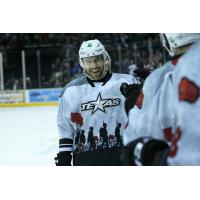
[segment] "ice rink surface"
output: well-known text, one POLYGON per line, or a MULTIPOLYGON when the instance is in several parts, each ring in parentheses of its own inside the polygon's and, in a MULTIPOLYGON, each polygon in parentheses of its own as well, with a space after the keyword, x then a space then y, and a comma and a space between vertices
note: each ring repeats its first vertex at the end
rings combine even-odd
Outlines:
POLYGON ((11 166, 9 165, 32 166, 54 166, 54 158, 57 152, 58 148, 58 133, 56 125, 57 106, 45 106, 43 107, 28 107, 6 108, 0 108, 0 166, 4 165, 11 166))

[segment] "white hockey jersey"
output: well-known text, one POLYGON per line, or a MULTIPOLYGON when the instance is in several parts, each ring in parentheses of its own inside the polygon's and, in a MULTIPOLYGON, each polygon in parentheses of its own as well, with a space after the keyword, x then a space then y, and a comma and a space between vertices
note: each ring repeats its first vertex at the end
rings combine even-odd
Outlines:
POLYGON ((99 148, 110 148, 116 146, 120 146, 122 143, 122 135, 127 118, 124 107, 125 98, 120 91, 120 87, 122 83, 129 83, 127 84, 137 83, 137 80, 131 75, 113 73, 103 82, 93 82, 84 76, 81 77, 69 83, 65 88, 59 100, 59 104, 57 118, 57 122, 59 133, 60 142, 59 145, 59 151, 93 151, 99 148))
MULTIPOLYGON (((160 120, 162 113, 159 113, 159 101, 161 97, 161 91, 165 90, 169 92, 167 87, 170 87, 163 83, 169 80, 170 75, 174 68, 174 64, 171 62, 167 62, 165 65, 157 69, 150 74, 145 81, 144 85, 134 108, 130 110, 129 115, 127 128, 124 131, 124 144, 126 145, 132 141, 140 137, 148 137, 152 135, 158 139, 164 139, 164 134, 163 136, 162 128, 167 128, 160 124, 160 120)), ((163 109, 167 110, 169 106, 173 106, 172 101, 168 101, 164 100, 165 103, 163 109)), ((167 98, 173 98, 170 94, 167 98)))
POLYGON ((199 132, 200 117, 199 113, 200 109, 200 101, 199 97, 200 87, 200 43, 191 46, 193 47, 184 55, 178 59, 175 65, 175 61, 169 62, 162 67, 154 71, 146 80, 143 89, 142 94, 138 100, 137 105, 129 112, 129 123, 124 133, 124 143, 127 144, 137 138, 149 136, 157 139, 161 139, 167 141, 170 147, 170 149, 167 161, 169 165, 200 165, 200 130, 199 132))
POLYGON ((172 140, 171 145, 171 150, 176 149, 176 155, 168 157, 168 165, 200 165, 200 127, 199 129, 200 121, 200 60, 200 42, 193 45, 190 49, 179 61, 172 77, 175 100, 174 102, 176 110, 175 125, 175 131, 172 140))

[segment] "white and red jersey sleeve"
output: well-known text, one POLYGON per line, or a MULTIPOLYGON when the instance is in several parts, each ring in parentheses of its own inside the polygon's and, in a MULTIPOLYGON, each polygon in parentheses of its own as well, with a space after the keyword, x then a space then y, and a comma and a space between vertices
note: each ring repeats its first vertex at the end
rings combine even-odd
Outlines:
MULTIPOLYGON (((133 109, 130 110, 128 118, 128 122, 126 128, 124 132, 124 144, 126 145, 130 142, 138 138, 143 137, 149 136, 154 137, 161 139, 164 139, 162 132, 160 120, 159 109, 164 109, 166 108, 161 108, 159 103, 162 89, 166 89, 167 91, 166 85, 164 86, 163 87, 163 82, 168 79, 169 79, 169 75, 174 68, 173 64, 171 62, 167 62, 165 65, 158 69, 152 72, 146 80, 142 89, 141 93, 138 98, 136 104, 133 109)), ((169 105, 165 104, 161 106, 167 106, 169 105)))
POLYGON ((171 165, 200 165, 200 127, 199 129, 200 123, 200 76, 200 43, 196 43, 198 44, 193 45, 189 51, 183 56, 181 58, 174 72, 173 77, 173 89, 176 100, 174 101, 176 110, 176 113, 174 121, 175 125, 175 131, 172 139, 171 146, 171 152, 175 151, 174 154, 168 156, 168 163, 171 165))

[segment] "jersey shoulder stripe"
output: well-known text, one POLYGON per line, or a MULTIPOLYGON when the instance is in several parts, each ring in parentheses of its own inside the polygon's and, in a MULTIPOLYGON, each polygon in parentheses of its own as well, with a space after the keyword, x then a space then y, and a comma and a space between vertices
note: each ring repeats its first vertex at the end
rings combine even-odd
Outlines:
POLYGON ((74 80, 70 82, 63 88, 61 92, 60 97, 62 97, 65 92, 67 88, 75 86, 80 86, 81 85, 88 84, 88 83, 87 79, 85 75, 82 75, 78 78, 77 78, 74 80))

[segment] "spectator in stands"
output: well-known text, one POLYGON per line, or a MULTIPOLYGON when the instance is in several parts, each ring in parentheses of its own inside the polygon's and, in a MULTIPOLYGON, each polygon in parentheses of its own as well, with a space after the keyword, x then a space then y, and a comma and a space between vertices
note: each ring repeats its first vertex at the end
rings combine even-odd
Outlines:
MULTIPOLYGON (((110 54, 113 60, 112 65, 113 72, 128 73, 128 66, 134 63, 139 68, 149 65, 155 68, 159 67, 162 63, 166 61, 163 48, 160 44, 160 38, 155 34, 128 34, 124 33, 100 34, 89 33, 79 34, 71 34, 37 33, 27 34, 29 33, 24 33, 18 34, 13 33, 9 34, 0 34, 0 47, 4 53, 4 71, 6 75, 5 86, 9 79, 11 80, 13 76, 18 70, 17 66, 21 65, 21 61, 20 57, 22 48, 24 48, 27 53, 36 51, 36 48, 40 48, 41 52, 41 57, 42 67, 45 66, 53 65, 53 67, 42 70, 43 75, 45 79, 45 83, 42 82, 42 87, 54 87, 55 83, 55 78, 53 82, 51 75, 60 70, 62 74, 59 80, 63 86, 67 83, 63 81, 69 81, 80 73, 80 67, 77 62, 77 56, 75 52, 77 52, 81 41, 87 40, 89 38, 99 38, 104 43, 110 54), (63 66, 63 59, 66 63, 70 63, 70 69, 63 66), (61 45, 56 49, 54 49, 56 45, 61 45), (49 48, 43 49, 43 45, 49 48)), ((36 85, 33 78, 32 83, 36 88, 38 80, 36 80, 36 85)), ((13 83, 8 87, 12 90, 13 83)), ((27 57, 31 63, 30 59, 30 57, 27 57)), ((56 85, 61 84, 57 82, 56 85)), ((30 76, 33 77, 38 75, 30 76)))
POLYGON ((13 85, 13 90, 17 90, 21 89, 19 79, 15 79, 13 85))
POLYGON ((32 89, 32 81, 30 77, 27 77, 26 79, 26 83, 27 89, 32 89))
POLYGON ((80 64, 78 62, 74 62, 76 63, 71 67, 70 68, 70 73, 71 77, 73 77, 77 74, 81 74, 82 69, 81 68, 80 64))

